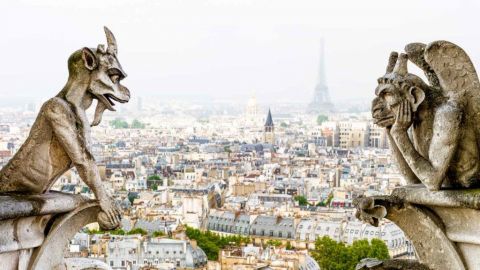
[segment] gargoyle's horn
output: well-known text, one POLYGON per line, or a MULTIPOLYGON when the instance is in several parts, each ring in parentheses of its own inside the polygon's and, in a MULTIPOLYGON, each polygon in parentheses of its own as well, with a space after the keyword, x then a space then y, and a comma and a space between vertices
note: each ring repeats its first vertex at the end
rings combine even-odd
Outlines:
POLYGON ((393 70, 397 61, 398 57, 398 53, 396 52, 391 52, 386 70, 386 74, 391 73, 393 70))
POLYGON ((402 76, 404 76, 408 73, 407 64, 408 57, 406 54, 402 53, 401 53, 398 59, 393 71, 398 74, 402 76))
POLYGON ((108 47, 107 48, 107 53, 114 55, 116 55, 118 50, 117 47, 116 40, 112 32, 106 27, 104 27, 104 30, 106 35, 108 47))

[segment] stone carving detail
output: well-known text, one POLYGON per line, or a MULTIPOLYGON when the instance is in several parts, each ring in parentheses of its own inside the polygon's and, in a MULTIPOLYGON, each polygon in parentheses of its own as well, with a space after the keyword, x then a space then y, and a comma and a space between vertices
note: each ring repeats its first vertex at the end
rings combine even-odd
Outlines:
POLYGON ((391 54, 385 75, 379 78, 372 107, 372 114, 377 124, 386 128, 393 154, 403 175, 409 184, 422 183, 430 190, 438 190, 444 187, 468 188, 479 184, 480 176, 480 154, 478 141, 480 137, 480 84, 474 67, 467 54, 458 46, 447 41, 436 41, 427 45, 419 43, 408 44, 405 48, 405 53, 398 55, 395 51, 391 54), (425 83, 421 78, 408 72, 407 67, 408 59, 424 71, 429 83, 425 83), (410 128, 412 137, 407 132, 410 128))
POLYGON ((115 101, 122 103, 128 102, 130 98, 130 91, 119 82, 126 76, 117 58, 117 46, 115 38, 111 31, 105 27, 108 46, 100 45, 95 49, 85 47, 73 53, 68 60, 69 77, 65 86, 57 95, 44 103, 31 130, 28 138, 15 155, 0 172, 0 193, 31 194, 41 194, 47 192, 58 178, 66 171, 75 166, 82 179, 93 191, 98 201, 101 211, 98 218, 100 226, 104 229, 113 229, 119 225, 121 212, 103 186, 100 177, 91 149, 90 126, 99 125, 103 113, 106 109, 114 111, 115 101), (91 106, 94 99, 98 100, 93 122, 89 124, 85 111, 91 106))
MULTIPOLYGON (((474 67, 468 55, 458 46, 448 41, 436 41, 427 45, 420 43, 410 43, 405 48, 405 53, 392 52, 388 62, 386 74, 378 79, 378 85, 375 91, 376 97, 372 103, 372 115, 376 124, 386 128, 392 152, 408 185, 396 188, 390 196, 359 197, 354 202, 357 209, 356 217, 377 227, 380 219, 386 218, 398 225, 405 233, 414 245, 420 269, 427 267, 431 269, 480 269, 480 259, 477 255, 480 250, 480 237, 478 237, 480 209, 480 189, 473 188, 480 186, 480 150, 480 83, 474 67), (417 76, 408 72, 407 65, 408 59, 420 68, 426 76, 428 83, 417 76)), ((406 266, 397 260, 383 262, 367 260, 358 265, 357 269, 417 269, 412 266, 406 266)))
POLYGON ((355 270, 366 270, 370 269, 375 270, 398 270, 402 269, 417 270, 429 270, 428 267, 415 261, 409 260, 399 260, 397 259, 385 261, 381 261, 374 259, 367 258, 360 261, 360 263, 356 266, 355 270))

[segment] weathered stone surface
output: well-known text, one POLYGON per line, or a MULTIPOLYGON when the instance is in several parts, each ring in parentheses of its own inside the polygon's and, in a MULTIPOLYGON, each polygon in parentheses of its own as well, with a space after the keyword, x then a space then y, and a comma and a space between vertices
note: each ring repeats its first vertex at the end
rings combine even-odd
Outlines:
POLYGON ((397 188, 392 192, 391 197, 398 201, 403 201, 415 204, 434 206, 452 207, 476 209, 480 209, 480 189, 451 189, 436 191, 430 191, 423 185, 419 184, 417 185, 409 185, 397 188))
POLYGON ((111 270, 111 267, 109 266, 105 263, 98 260, 83 258, 69 258, 65 259, 65 269, 68 270, 111 270))
MULTIPOLYGON (((104 188, 90 148, 90 127, 85 112, 91 105, 94 99, 98 100, 92 125, 98 125, 105 109, 113 110, 114 100, 123 103, 130 99, 130 91, 119 83, 126 76, 117 58, 117 45, 113 34, 105 27, 108 46, 99 45, 97 49, 83 48, 73 53, 68 60, 69 70, 68 82, 58 95, 44 103, 26 141, 10 161, 4 166, 0 172, 0 268, 7 270, 86 269, 96 267, 95 263, 85 268, 75 264, 75 259, 65 263, 63 257, 63 251, 71 237, 84 226, 98 220, 102 228, 114 229, 120 224, 121 210, 104 188), (75 165, 81 178, 91 189, 98 200, 93 201, 79 195, 64 194, 59 192, 48 192, 58 177, 75 165)), ((105 269, 110 269, 101 262, 98 267, 105 269)))
POLYGON ((427 45, 419 43, 408 44, 405 48, 406 52, 399 55, 395 52, 391 54, 386 74, 378 79, 378 86, 375 91, 376 96, 372 105, 372 114, 377 124, 386 128, 392 151, 400 169, 409 184, 422 183, 430 190, 436 190, 447 187, 467 188, 479 185, 480 163, 480 148, 479 141, 480 115, 480 84, 474 67, 469 57, 459 46, 447 41, 436 41, 427 45), (422 69, 429 80, 429 84, 425 83, 421 78, 408 72, 407 67, 408 59, 422 69), (411 130, 412 138, 408 134, 407 130, 411 130))
MULTIPOLYGON (((392 221, 400 227, 412 242, 415 247, 419 261, 432 269, 459 270, 464 269, 471 269, 465 267, 462 254, 458 252, 456 244, 449 239, 445 232, 445 226, 442 220, 430 209, 426 207, 413 204, 393 196, 379 196, 377 197, 361 198, 356 200, 357 212, 362 212, 365 210, 360 207, 371 207, 371 204, 361 203, 362 200, 374 200, 373 205, 385 207, 387 213, 386 218, 392 221)), ((357 215, 357 217, 362 218, 364 215, 357 215)), ((361 219, 364 221, 370 222, 370 220, 361 219)))
MULTIPOLYGON (((480 237, 478 233, 480 229, 480 211, 478 201, 479 189, 429 191, 422 185, 398 187, 390 196, 382 196, 356 199, 357 212, 361 213, 365 211, 362 207, 385 207, 387 213, 386 218, 396 223, 412 241, 416 249, 420 262, 425 263, 433 269, 479 269, 480 261, 480 237), (368 202, 360 203, 363 199, 368 202)), ((371 223, 370 219, 366 218, 361 214, 356 214, 360 219, 371 223)))
POLYGON ((42 245, 34 250, 31 258, 28 270, 55 269, 65 269, 66 267, 63 256, 61 256, 69 241, 74 235, 78 231, 87 224, 95 222, 98 214, 101 210, 98 203, 90 202, 91 203, 86 203, 72 211, 64 214, 56 219, 48 233, 45 240, 42 245), (55 257, 51 255, 55 253, 55 257))
MULTIPOLYGON (((372 115, 376 124, 385 127, 392 151, 401 172, 409 185, 395 189, 390 196, 379 196, 367 198, 359 198, 354 202, 357 208, 357 218, 376 226, 381 218, 390 219, 402 229, 414 244, 420 262, 432 269, 480 269, 480 238, 477 234, 480 230, 480 189, 473 189, 480 186, 480 137, 480 83, 474 67, 468 55, 458 46, 448 41, 436 41, 427 45, 420 43, 410 43, 405 48, 405 53, 400 54, 393 52, 390 56, 386 74, 378 79, 378 86, 375 91, 376 97, 372 104, 372 115), (428 80, 428 84, 419 77, 408 72, 407 66, 408 59, 422 69, 428 80)), ((398 264, 398 268, 390 269, 413 269, 398 264)), ((377 269, 374 263, 366 268, 377 269)))
MULTIPOLYGON (((33 194, 41 194, 49 191, 54 182, 64 173, 74 166, 84 182, 92 191, 98 200, 100 206, 108 219, 101 219, 103 227, 117 227, 120 223, 121 210, 114 202, 103 186, 91 149, 90 125, 99 125, 103 112, 107 109, 114 111, 115 102, 126 103, 130 98, 130 91, 119 82, 126 76, 117 58, 117 44, 114 36, 110 30, 105 27, 105 31, 108 47, 100 45, 95 49, 85 47, 73 53, 68 60, 69 77, 67 83, 57 95, 44 103, 30 131, 29 136, 21 147, 9 161, 0 171, 0 193, 33 194), (98 100, 93 123, 89 123, 85 112, 92 104, 94 99, 98 100)), ((4 214, 5 218, 16 215, 16 211, 25 213, 30 212, 35 215, 45 207, 41 196, 36 204, 31 199, 25 205, 15 204, 21 206, 20 209, 9 208, 8 204, 3 208, 10 213, 4 214)), ((52 200, 53 205, 62 208, 61 203, 56 203, 52 200)))
POLYGON ((80 195, 73 195, 52 191, 47 193, 39 195, 6 194, 0 194, 0 220, 4 220, 22 217, 38 216, 68 212, 73 210, 89 199, 80 195))
POLYGON ((17 250, 34 248, 42 245, 45 235, 44 233, 47 222, 51 219, 51 215, 46 215, 44 216, 39 216, 25 217, 0 221, 0 254, 17 250))
MULTIPOLYGON (((0 195, 0 260, 3 264, 0 269, 11 270, 56 269, 89 269, 80 267, 72 259, 67 265, 63 260, 63 251, 71 238, 84 226, 97 220, 101 211, 98 202, 90 200, 80 195, 65 194, 58 192, 51 192, 40 195, 0 195), (46 226, 53 219, 51 226, 46 226)), ((102 266, 98 269, 109 269, 102 266)))
POLYGON ((430 270, 428 267, 416 261, 412 260, 406 260, 398 259, 383 261, 367 258, 369 259, 364 259, 356 266, 355 270, 366 270, 370 269, 375 270, 398 270, 402 269, 417 270, 430 270))

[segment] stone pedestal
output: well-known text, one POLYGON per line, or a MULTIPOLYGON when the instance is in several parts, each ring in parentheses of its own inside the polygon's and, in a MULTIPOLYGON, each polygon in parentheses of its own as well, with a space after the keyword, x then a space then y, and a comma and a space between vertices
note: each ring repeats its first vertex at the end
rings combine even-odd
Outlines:
POLYGON ((374 208, 376 213, 380 213, 379 208, 386 210, 385 218, 394 222, 402 229, 412 242, 415 247, 420 262, 432 269, 457 270, 480 270, 480 189, 428 191, 423 185, 411 185, 395 189, 391 196, 379 196, 359 199, 356 204, 358 209, 362 214, 358 215, 360 219, 371 222, 383 217, 375 217, 374 208), (368 207, 364 208, 371 203, 365 201, 373 199, 373 203, 368 207))
MULTIPOLYGON (((0 195, 0 255, 1 269, 10 270, 34 270, 57 269, 66 269, 68 265, 64 262, 63 253, 69 240, 84 226, 96 221, 100 208, 96 202, 79 195, 73 195, 56 192, 50 192, 42 195, 0 195)), ((75 269, 82 269, 80 266, 75 269)))

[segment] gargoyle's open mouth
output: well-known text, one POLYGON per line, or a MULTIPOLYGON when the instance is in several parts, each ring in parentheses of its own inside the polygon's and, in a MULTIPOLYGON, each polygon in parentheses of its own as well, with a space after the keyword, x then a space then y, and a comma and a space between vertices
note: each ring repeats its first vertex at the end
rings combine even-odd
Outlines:
POLYGON ((104 94, 100 96, 102 101, 107 107, 109 110, 114 111, 116 110, 112 107, 115 106, 115 102, 114 101, 121 103, 125 103, 129 101, 125 100, 123 100, 111 94, 104 94))

